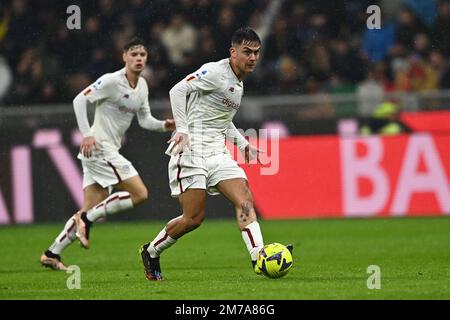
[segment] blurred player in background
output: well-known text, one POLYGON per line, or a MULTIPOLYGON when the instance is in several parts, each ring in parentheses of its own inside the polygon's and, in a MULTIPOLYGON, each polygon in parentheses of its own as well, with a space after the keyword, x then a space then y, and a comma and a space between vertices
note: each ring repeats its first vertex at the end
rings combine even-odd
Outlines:
POLYGON ((123 58, 125 64, 124 68, 116 72, 103 75, 94 83, 77 95, 73 102, 77 122, 83 137, 78 158, 82 161, 83 173, 83 184, 84 200, 83 207, 67 221, 62 231, 57 237, 51 246, 42 255, 40 259, 41 264, 52 269, 65 270, 66 267, 61 260, 60 253, 78 237, 81 244, 85 249, 89 248, 89 234, 92 223, 102 217, 133 208, 148 198, 148 191, 133 165, 119 153, 124 135, 136 113, 140 126, 148 130, 161 131, 175 130, 175 124, 173 118, 162 121, 156 119, 152 116, 148 100, 148 89, 146 81, 140 75, 144 68, 147 60, 147 50, 142 40, 134 39, 124 47, 123 58), (94 125, 90 127, 87 115, 87 102, 96 103, 94 125), (121 191, 110 194, 113 187, 121 191))
POLYGON ((249 144, 232 123, 232 119, 239 108, 243 91, 243 78, 254 70, 258 62, 261 45, 261 40, 251 28, 240 28, 233 35, 229 58, 205 64, 197 71, 176 84, 170 91, 170 100, 177 128, 167 152, 171 154, 169 165, 169 177, 172 196, 178 197, 182 210, 182 214, 169 222, 151 242, 142 246, 140 250, 146 276, 150 280, 162 280, 160 261, 160 254, 175 243, 183 235, 199 227, 205 215, 206 191, 210 194, 222 194, 233 203, 243 239, 250 254, 255 272, 260 273, 255 265, 258 252, 263 246, 263 239, 253 204, 253 198, 247 182, 247 178, 243 170, 232 158, 225 145, 225 139, 232 140, 244 154, 247 162, 258 157, 259 150, 249 144))

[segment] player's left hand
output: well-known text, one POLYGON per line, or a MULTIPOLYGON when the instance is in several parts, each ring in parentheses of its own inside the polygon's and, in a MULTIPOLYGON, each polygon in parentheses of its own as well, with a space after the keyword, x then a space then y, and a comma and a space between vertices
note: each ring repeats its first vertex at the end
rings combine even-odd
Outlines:
POLYGON ((166 119, 165 122, 165 126, 166 130, 170 131, 174 131, 176 128, 176 127, 174 119, 166 119))
POLYGON ((261 150, 254 146, 250 144, 248 144, 243 151, 245 160, 245 164, 246 162, 247 166, 250 166, 250 161, 256 159, 257 161, 257 163, 262 164, 259 157, 260 153, 264 153, 266 151, 261 150))

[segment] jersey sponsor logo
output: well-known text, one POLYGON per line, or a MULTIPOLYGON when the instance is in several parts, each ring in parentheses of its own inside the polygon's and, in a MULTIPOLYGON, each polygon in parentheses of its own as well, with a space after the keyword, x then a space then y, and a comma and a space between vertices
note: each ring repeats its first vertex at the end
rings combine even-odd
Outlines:
POLYGON ((227 107, 237 110, 239 109, 240 105, 227 98, 224 98, 222 101, 227 107))
POLYGON ((129 98, 129 94, 125 94, 123 97, 127 99, 129 98))
POLYGON ((121 106, 118 108, 120 112, 125 113, 135 113, 138 111, 130 108, 128 108, 124 106, 121 106))

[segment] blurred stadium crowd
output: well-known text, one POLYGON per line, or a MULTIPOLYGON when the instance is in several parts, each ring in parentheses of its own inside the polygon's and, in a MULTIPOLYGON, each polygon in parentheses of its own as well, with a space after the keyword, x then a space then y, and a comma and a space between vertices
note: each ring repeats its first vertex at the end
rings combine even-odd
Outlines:
MULTIPOLYGON (((135 35, 142 37, 148 44, 149 55, 148 66, 143 75, 147 79, 152 97, 166 97, 171 86, 204 63, 227 57, 232 33, 238 26, 249 25, 258 32, 264 30, 264 18, 271 0, 151 0, 107 0, 61 1, 1 0, 0 5, 0 105, 67 103, 81 90, 101 75, 122 68, 122 48, 127 39, 135 35), (66 7, 76 3, 81 9, 82 30, 69 30, 66 25, 67 18, 66 7)), ((384 1, 356 0, 285 0, 271 25, 263 42, 264 50, 260 67, 246 82, 246 93, 257 94, 304 93, 374 91, 418 91, 450 88, 449 58, 450 54, 450 0, 392 0, 387 2, 398 4, 390 18, 384 14, 384 1), (382 9, 382 30, 367 30, 367 6, 378 3, 382 9)))

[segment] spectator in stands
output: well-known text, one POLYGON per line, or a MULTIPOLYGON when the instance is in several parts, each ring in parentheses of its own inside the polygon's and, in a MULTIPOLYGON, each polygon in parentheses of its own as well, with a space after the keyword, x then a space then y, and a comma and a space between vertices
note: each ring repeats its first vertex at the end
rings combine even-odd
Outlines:
POLYGON ((309 18, 309 22, 305 32, 306 34, 306 41, 312 41, 316 42, 317 41, 326 42, 330 37, 331 30, 328 26, 328 17, 323 14, 318 13, 313 15, 309 18))
POLYGON ((160 36, 164 29, 164 24, 160 21, 156 21, 150 28, 146 38, 148 54, 148 62, 146 68, 141 75, 148 81, 149 92, 151 96, 162 95, 162 94, 166 95, 166 92, 161 93, 163 88, 169 87, 170 83, 170 74, 169 70, 171 65, 168 56, 166 49, 160 40, 160 36))
POLYGON ((442 52, 446 57, 450 57, 450 7, 450 0, 439 0, 438 11, 436 21, 434 25, 431 30, 432 39, 433 47, 442 52))
POLYGON ((36 17, 31 10, 29 2, 25 0, 12 0, 10 11, 7 8, 7 20, 6 34, 4 40, 4 44, 13 66, 19 61, 15 60, 28 48, 33 45, 39 35, 36 31, 36 17))
MULTIPOLYGON (((267 12, 270 2, 255 0, 175 0, 171 1, 119 0, 79 1, 82 8, 82 30, 68 30, 60 14, 66 7, 65 2, 40 3, 39 7, 31 0, 8 0, 0 3, 0 44, 15 79, 2 104, 27 104, 37 102, 67 102, 67 97, 80 91, 106 70, 119 68, 125 39, 136 32, 146 39, 149 49, 149 67, 143 74, 149 82, 151 96, 165 96, 178 75, 199 65, 199 61, 214 60, 228 53, 229 43, 220 40, 227 37, 239 26, 251 24, 257 26, 267 12), (33 65, 36 71, 42 62, 44 74, 32 76, 24 65, 33 65), (29 62, 27 50, 38 52, 35 63, 29 62)), ((429 54, 431 49, 440 51, 445 59, 450 58, 450 0, 437 0, 437 16, 433 25, 428 25, 433 18, 433 10, 416 8, 432 0, 406 0, 398 13, 393 16, 398 21, 396 27, 387 21, 382 21, 382 30, 367 30, 365 26, 367 15, 365 10, 369 4, 381 4, 374 0, 307 0, 300 2, 296 0, 285 0, 264 44, 260 69, 247 80, 246 94, 286 93, 351 92, 365 76, 363 70, 371 68, 375 79, 387 92, 396 89, 394 78, 403 90, 419 90, 448 87, 446 73, 438 69, 438 56, 429 54), (429 68, 415 65, 411 74, 401 73, 412 68, 409 57, 418 53, 426 66, 433 55, 434 66, 429 68), (437 73, 436 85, 432 85, 433 73, 437 73), (420 89, 410 88, 414 81, 420 89)), ((382 18, 386 17, 383 5, 382 18)))
POLYGON ((400 10, 396 28, 396 34, 395 36, 398 42, 405 46, 409 50, 413 50, 414 41, 414 37, 419 33, 426 33, 427 29, 420 21, 412 10, 406 7, 402 7, 400 10))
POLYGON ((161 40, 169 56, 171 62, 176 66, 186 66, 186 54, 192 54, 197 46, 197 30, 190 24, 185 21, 185 17, 181 13, 177 13, 172 16, 169 26, 162 32, 161 40))
POLYGON ((419 55, 413 53, 408 59, 408 63, 404 66, 396 71, 395 77, 395 81, 396 89, 400 91, 409 91, 415 92, 431 90, 436 90, 438 85, 438 79, 437 75, 426 60, 422 59, 419 55))
POLYGON ((277 68, 277 72, 276 74, 279 81, 278 85, 279 89, 279 93, 284 93, 286 94, 291 93, 296 93, 299 87, 298 83, 301 81, 302 73, 303 70, 290 55, 282 55, 278 61, 277 68))
POLYGON ((385 61, 380 61, 372 65, 373 70, 374 74, 375 80, 382 85, 385 92, 389 92, 395 90, 395 88, 392 77, 389 67, 385 61))
POLYGON ((440 51, 434 50, 430 52, 429 59, 430 65, 433 69, 437 76, 438 85, 439 89, 450 89, 450 68, 448 60, 443 55, 440 51))
POLYGON ((101 30, 102 34, 105 34, 114 30, 114 31, 120 26, 117 22, 120 16, 120 12, 115 8, 113 0, 99 0, 98 7, 98 17, 102 22, 101 26, 101 30))
POLYGON ((6 36, 9 24, 10 16, 9 9, 8 11, 6 7, 3 7, 0 3, 0 44, 2 44, 2 41, 3 43, 6 36))
POLYGON ((331 67, 334 73, 341 79, 346 83, 356 83, 364 79, 364 64, 358 53, 353 50, 350 45, 350 39, 342 38, 337 38, 331 42, 331 67))
POLYGON ((194 68, 198 68, 203 65, 205 61, 211 60, 212 61, 217 61, 221 59, 218 54, 215 46, 215 42, 213 38, 211 29, 207 27, 203 27, 199 33, 199 45, 198 52, 195 56, 194 64, 194 68))
POLYGON ((287 53, 288 49, 290 45, 290 41, 288 33, 288 21, 284 16, 280 16, 273 22, 272 26, 271 31, 266 40, 264 46, 264 56, 263 63, 266 68, 273 70, 278 62, 281 56, 287 53))
POLYGON ((400 107, 394 102, 390 101, 386 101, 377 106, 373 112, 371 117, 362 121, 360 129, 360 134, 365 135, 371 134, 392 135, 408 132, 411 132, 412 130, 400 120, 400 107))
MULTIPOLYGON (((307 35, 307 29, 308 21, 307 12, 305 6, 301 3, 295 3, 292 8, 288 7, 282 11, 280 18, 276 18, 277 21, 283 19, 287 20, 287 38, 289 44, 286 49, 289 54, 294 57, 300 57, 304 54, 303 50, 306 43, 307 35)), ((276 32, 272 27, 273 32, 277 33, 276 32)), ((269 45, 268 41, 265 46, 269 45)))
POLYGON ((223 41, 223 39, 231 39, 232 35, 234 31, 237 27, 236 15, 231 6, 229 5, 222 8, 219 13, 216 24, 213 25, 213 37, 215 40, 215 45, 217 52, 218 56, 227 56, 229 53, 230 42, 229 44, 228 41, 223 41))
POLYGON ((427 34, 423 33, 418 33, 414 36, 413 45, 413 51, 412 49, 413 54, 415 54, 420 55, 422 59, 427 59, 428 56, 431 48, 430 47, 430 40, 427 34))
POLYGON ((330 53, 327 48, 325 44, 321 42, 318 42, 311 45, 311 47, 307 48, 306 57, 307 69, 309 74, 321 84, 323 84, 330 79, 332 69, 330 53))
POLYGON ((358 112, 359 116, 368 117, 374 112, 376 106, 382 103, 385 94, 383 86, 380 82, 376 80, 375 72, 372 68, 367 74, 366 79, 357 86, 358 112))
POLYGON ((432 26, 434 23, 436 18, 437 12, 436 4, 434 0, 404 0, 404 5, 414 11, 418 18, 419 18, 420 22, 427 26, 432 26))

